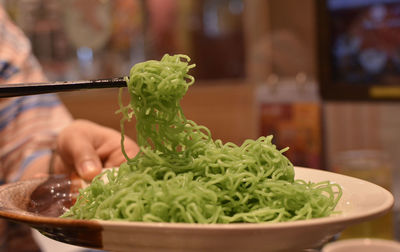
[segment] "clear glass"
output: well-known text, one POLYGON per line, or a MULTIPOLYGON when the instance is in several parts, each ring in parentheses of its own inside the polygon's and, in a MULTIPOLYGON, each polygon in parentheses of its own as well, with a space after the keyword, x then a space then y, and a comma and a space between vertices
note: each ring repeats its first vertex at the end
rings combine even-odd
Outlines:
MULTIPOLYGON (((388 156, 384 151, 376 150, 351 150, 338 153, 334 159, 333 164, 333 171, 336 172, 368 181, 381 186, 387 190, 392 191, 393 181, 393 176, 392 165, 388 156)), ((390 212, 371 221, 361 223, 350 227, 343 231, 340 236, 341 239, 356 238, 361 238, 366 237, 371 238, 394 239, 394 216, 392 210, 390 212)))

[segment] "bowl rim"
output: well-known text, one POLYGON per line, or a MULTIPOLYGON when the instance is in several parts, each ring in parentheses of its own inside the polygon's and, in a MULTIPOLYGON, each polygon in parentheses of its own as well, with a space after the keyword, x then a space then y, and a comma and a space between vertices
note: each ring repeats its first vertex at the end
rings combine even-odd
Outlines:
MULTIPOLYGON (((277 229, 294 228, 310 227, 314 226, 349 223, 356 223, 374 217, 380 216, 390 211, 394 204, 394 198, 391 192, 380 186, 364 180, 337 173, 329 171, 295 166, 295 170, 304 172, 321 173, 328 174, 334 177, 345 177, 356 182, 366 183, 375 187, 383 192, 387 196, 384 202, 377 207, 368 210, 360 213, 351 213, 347 215, 336 214, 326 217, 318 218, 307 220, 302 220, 274 223, 269 222, 259 223, 235 223, 223 224, 219 223, 213 224, 185 223, 166 223, 144 222, 138 222, 103 220, 88 220, 66 219, 58 217, 49 217, 23 211, 18 211, 5 209, 0 206, 0 216, 7 219, 26 223, 34 226, 46 224, 46 225, 69 226, 86 226, 90 225, 108 227, 126 227, 133 226, 142 228, 157 229, 161 228, 189 230, 221 230, 226 231, 238 229, 243 230, 256 230, 269 229, 273 230, 277 229)), ((6 190, 7 187, 18 186, 22 184, 36 181, 37 184, 44 181, 47 178, 42 178, 26 181, 21 181, 0 186, 0 189, 6 190)))

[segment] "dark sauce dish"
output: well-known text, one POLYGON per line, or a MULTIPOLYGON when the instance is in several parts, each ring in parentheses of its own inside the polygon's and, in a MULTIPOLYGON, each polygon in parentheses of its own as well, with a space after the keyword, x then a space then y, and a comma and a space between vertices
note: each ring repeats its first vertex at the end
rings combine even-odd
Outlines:
POLYGON ((46 236, 55 240, 75 245, 93 248, 102 248, 101 233, 102 228, 100 224, 92 221, 65 219, 59 217, 73 205, 76 199, 82 181, 78 178, 73 179, 64 175, 54 175, 47 178, 41 178, 13 183, 7 184, 0 187, 0 213, 0 217, 13 221, 24 223, 36 229, 46 236))

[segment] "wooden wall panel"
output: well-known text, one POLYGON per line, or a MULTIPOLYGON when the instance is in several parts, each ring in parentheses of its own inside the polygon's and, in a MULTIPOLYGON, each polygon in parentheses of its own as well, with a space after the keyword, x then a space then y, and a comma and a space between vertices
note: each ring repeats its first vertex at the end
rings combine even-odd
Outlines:
MULTIPOLYGON (((220 81, 217 83, 196 84, 190 88, 187 94, 182 101, 182 107, 187 118, 192 120, 207 127, 211 130, 214 139, 222 139, 224 142, 229 141, 239 144, 245 139, 257 137, 258 131, 258 126, 257 109, 254 97, 254 89, 252 85, 246 84, 236 81, 220 81)), ((81 118, 91 120, 100 124, 120 130, 119 121, 121 116, 114 113, 118 108, 118 90, 90 90, 59 94, 61 98, 75 118, 81 118)), ((126 125, 127 134, 135 139, 136 133, 134 123, 126 125)), ((123 102, 128 103, 128 97, 125 93, 123 102)))

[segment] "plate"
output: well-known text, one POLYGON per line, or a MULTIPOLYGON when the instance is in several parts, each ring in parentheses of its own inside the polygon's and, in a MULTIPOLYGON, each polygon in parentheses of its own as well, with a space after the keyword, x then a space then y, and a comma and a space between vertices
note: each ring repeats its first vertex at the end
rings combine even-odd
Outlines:
POLYGON ((279 251, 299 251, 312 248, 319 248, 338 233, 348 226, 377 217, 384 214, 390 210, 394 202, 392 194, 384 188, 369 182, 355 178, 326 171, 299 167, 295 167, 296 178, 316 182, 328 180, 340 184, 343 190, 343 194, 336 209, 341 213, 328 217, 316 219, 281 223, 273 223, 249 224, 245 223, 229 224, 197 224, 175 223, 152 223, 94 220, 88 221, 64 219, 57 217, 70 206, 79 186, 79 180, 60 176, 19 182, 4 185, 0 187, 0 217, 27 224, 38 230, 47 237, 69 244, 114 251, 138 251, 142 252, 159 251, 169 252, 176 251, 279 251))

